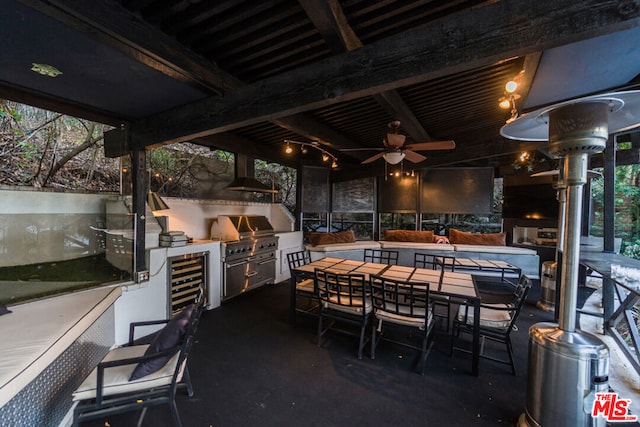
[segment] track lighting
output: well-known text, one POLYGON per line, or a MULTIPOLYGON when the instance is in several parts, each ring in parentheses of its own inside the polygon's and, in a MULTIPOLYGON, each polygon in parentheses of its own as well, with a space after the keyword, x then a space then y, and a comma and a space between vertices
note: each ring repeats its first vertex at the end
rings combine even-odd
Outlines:
POLYGON ((302 154, 308 154, 308 148, 310 147, 321 152, 322 154, 322 161, 327 162, 331 159, 331 168, 337 168, 337 158, 332 154, 326 150, 317 142, 302 142, 290 140, 285 140, 286 145, 285 152, 290 155, 293 151, 291 145, 299 145, 302 154))
POLYGON ((516 104, 516 102, 521 96, 516 92, 519 85, 517 81, 521 73, 515 78, 509 81, 505 85, 505 91, 502 97, 499 98, 499 107, 503 109, 510 109, 511 116, 506 120, 506 123, 509 123, 516 119, 519 115, 516 104))

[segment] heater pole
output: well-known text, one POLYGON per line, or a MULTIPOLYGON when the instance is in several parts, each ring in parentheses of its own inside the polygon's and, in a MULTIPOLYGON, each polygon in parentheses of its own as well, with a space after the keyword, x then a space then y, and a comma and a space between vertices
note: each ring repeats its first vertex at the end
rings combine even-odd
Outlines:
POLYGON ((583 188, 587 178, 587 165, 588 155, 583 153, 565 155, 564 160, 564 167, 566 187, 566 209, 563 244, 563 252, 560 300, 559 325, 562 330, 569 332, 575 331, 576 321, 577 298, 579 267, 580 234, 582 210, 583 188))

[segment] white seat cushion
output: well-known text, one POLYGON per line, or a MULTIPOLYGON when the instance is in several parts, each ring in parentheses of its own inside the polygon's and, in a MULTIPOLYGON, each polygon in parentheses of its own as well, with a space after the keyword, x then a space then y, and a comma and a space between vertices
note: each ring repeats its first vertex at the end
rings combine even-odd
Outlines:
POLYGON ((314 292, 314 280, 312 279, 306 279, 302 281, 297 283, 296 284, 296 291, 301 292, 309 293, 313 294, 314 292))
POLYGON ((458 244, 454 244, 455 251, 462 252, 494 253, 495 254, 507 254, 530 255, 537 255, 536 251, 532 249, 519 247, 505 246, 479 245, 458 244))
MULTIPOLYGON (((179 355, 178 351, 161 369, 151 374, 137 380, 129 381, 131 375, 137 364, 135 363, 105 369, 104 373, 103 396, 132 392, 170 384, 177 362, 179 355)), ((97 366, 89 375, 73 394, 74 401, 96 398, 97 366)), ((137 345, 139 346, 122 347, 116 348, 110 351, 102 361, 109 361, 125 359, 142 356, 149 345, 137 345)), ((183 368, 182 366, 177 381, 181 380, 183 368)))
MULTIPOLYGON (((510 311, 506 310, 493 310, 489 308, 482 307, 480 310, 480 326, 489 327, 500 329, 507 329, 511 320, 510 311)), ((461 322, 465 322, 465 311, 467 314, 466 324, 473 325, 474 319, 474 307, 461 305, 459 309, 457 319, 461 322)), ((504 304, 486 304, 489 306, 493 306, 499 308, 506 308, 510 306, 504 304)))
POLYGON ((385 241, 379 241, 381 247, 385 249, 397 249, 406 248, 419 250, 440 251, 454 251, 454 246, 449 244, 424 243, 422 242, 407 242, 385 241))
POLYGON ((359 241, 351 243, 340 243, 321 245, 314 246, 308 245, 305 246, 306 249, 313 252, 321 252, 344 251, 348 250, 371 249, 379 249, 381 245, 377 242, 373 241, 359 241))
MULTIPOLYGON (((334 309, 335 310, 358 315, 362 314, 363 307, 361 298, 353 298, 353 306, 338 304, 337 297, 331 297, 330 300, 332 301, 324 301, 323 306, 326 308, 334 309)), ((364 305, 365 314, 369 314, 372 310, 372 305, 371 301, 367 298, 364 305)), ((344 298, 341 298, 341 301, 348 301, 348 297, 344 298)))
MULTIPOLYGON (((417 318, 379 309, 376 309, 375 314, 376 318, 383 321, 387 321, 392 323, 415 327, 421 329, 425 329, 425 319, 421 318, 417 318)), ((429 309, 427 317, 427 325, 431 323, 433 313, 429 309)), ((419 310, 413 310, 416 315, 424 314, 424 309, 419 310)), ((408 313, 408 307, 401 307, 401 313, 403 308, 407 308, 406 312, 408 313)))

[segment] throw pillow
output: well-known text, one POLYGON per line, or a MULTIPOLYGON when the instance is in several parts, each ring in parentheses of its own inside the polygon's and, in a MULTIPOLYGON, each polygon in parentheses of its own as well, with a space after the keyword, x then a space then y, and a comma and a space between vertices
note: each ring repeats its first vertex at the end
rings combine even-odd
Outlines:
POLYGON ((8 314, 13 312, 7 308, 4 304, 0 304, 0 315, 8 314))
POLYGON ((463 232, 452 228, 449 231, 449 239, 452 244, 488 245, 493 246, 506 246, 506 233, 472 233, 463 232))
POLYGON ((385 240, 389 241, 412 242, 426 243, 430 243, 434 240, 434 235, 433 231, 429 230, 420 231, 412 230, 385 230, 384 235, 385 240))
POLYGON ((351 229, 346 231, 336 232, 331 233, 315 232, 310 233, 307 235, 307 239, 310 245, 314 246, 331 244, 340 243, 353 243, 356 241, 354 233, 351 229))
MULTIPOLYGON (((193 310, 193 305, 190 305, 174 316, 155 336, 144 354, 145 356, 159 353, 163 351, 171 348, 181 343, 193 310)), ((129 381, 133 381, 144 377, 157 371, 165 365, 172 355, 165 356, 139 363, 135 368, 130 377, 129 381)))

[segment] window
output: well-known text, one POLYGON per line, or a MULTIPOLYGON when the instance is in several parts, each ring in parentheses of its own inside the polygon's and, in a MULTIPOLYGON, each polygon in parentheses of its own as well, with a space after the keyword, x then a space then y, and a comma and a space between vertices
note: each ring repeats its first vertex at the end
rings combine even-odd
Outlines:
POLYGON ((332 231, 338 231, 353 230, 356 240, 373 240, 374 236, 374 212, 362 212, 358 213, 344 212, 333 212, 331 216, 331 225, 332 231))
POLYGON ((384 231, 393 229, 412 230, 416 230, 416 222, 417 216, 415 212, 410 213, 379 213, 379 239, 384 240, 384 231))
POLYGON ((302 226, 302 230, 305 235, 310 232, 328 232, 328 220, 327 222, 328 215, 326 212, 320 213, 310 213, 306 212, 302 214, 302 218, 301 222, 302 226))

